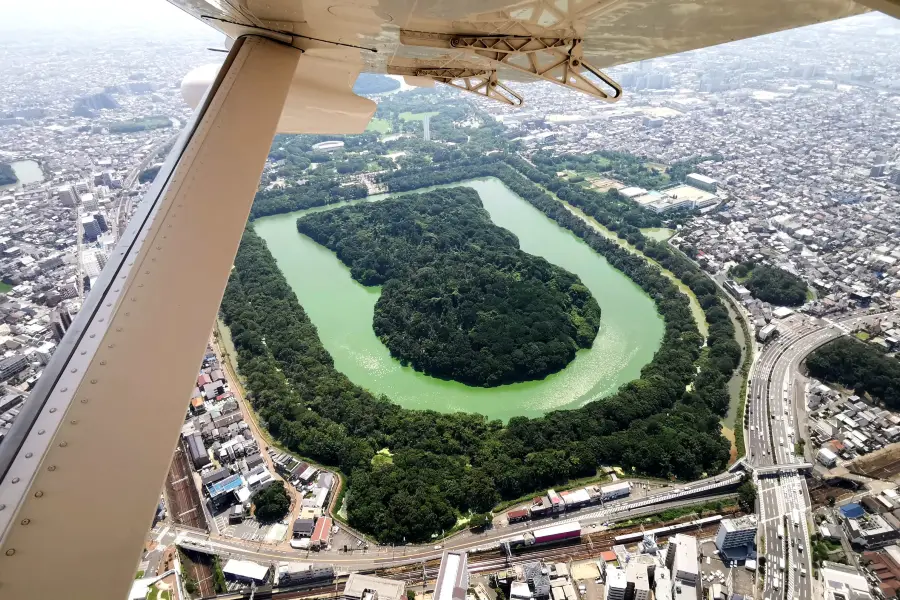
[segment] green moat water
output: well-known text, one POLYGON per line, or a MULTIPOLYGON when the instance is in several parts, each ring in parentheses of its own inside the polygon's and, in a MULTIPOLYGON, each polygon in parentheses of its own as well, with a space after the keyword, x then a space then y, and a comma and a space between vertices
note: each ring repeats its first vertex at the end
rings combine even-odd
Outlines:
MULTIPOLYGON (((349 271, 332 252, 297 232, 296 219, 306 213, 334 209, 335 205, 258 219, 253 226, 265 241, 319 333, 322 342, 334 359, 335 366, 354 382, 407 408, 481 413, 505 421, 514 416, 536 417, 552 410, 574 408, 616 391, 620 385, 639 377, 642 366, 649 362, 662 341, 663 323, 652 301, 641 289, 569 231, 564 230, 493 177, 460 183, 477 190, 494 223, 518 235, 522 250, 541 257, 578 275, 593 294, 602 308, 601 328, 591 348, 578 351, 575 359, 563 370, 540 380, 484 389, 430 377, 400 364, 374 334, 371 323, 380 289, 364 287, 352 279, 349 271)), ((383 195, 360 201, 378 201, 383 195)))

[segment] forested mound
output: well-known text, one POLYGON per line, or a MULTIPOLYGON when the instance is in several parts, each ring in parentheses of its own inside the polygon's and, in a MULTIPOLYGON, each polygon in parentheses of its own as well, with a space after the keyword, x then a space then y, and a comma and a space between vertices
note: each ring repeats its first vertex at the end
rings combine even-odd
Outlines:
POLYGON ((860 395, 868 393, 891 409, 900 408, 900 361, 886 355, 877 348, 850 338, 845 337, 834 340, 814 351, 807 359, 806 363, 811 375, 824 380, 838 383, 853 389, 860 395))
POLYGON ((807 285, 801 278, 785 270, 773 266, 755 265, 751 262, 737 265, 731 269, 731 273, 739 278, 744 277, 749 273, 749 277, 744 284, 757 299, 777 305, 784 306, 800 306, 806 301, 807 285))
POLYGON ((383 285, 375 310, 373 328, 393 356, 430 375, 474 385, 493 386, 541 378, 562 369, 574 358, 576 349, 590 347, 599 329, 600 307, 577 276, 540 258, 521 251, 515 234, 493 224, 475 189, 458 187, 308 215, 298 220, 298 230, 336 253, 351 270, 352 277, 365 285, 383 285))
MULTIPOLYGON (((350 524, 384 542, 428 542, 433 534, 452 528, 460 514, 488 511, 499 499, 514 499, 575 478, 594 475, 598 464, 619 464, 628 472, 691 479, 723 469, 728 459, 730 445, 721 435, 719 418, 728 408, 727 382, 740 358, 733 327, 714 285, 692 262, 662 244, 646 241, 646 252, 690 287, 704 308, 709 325, 708 352, 701 353, 703 338, 699 335, 685 295, 654 266, 592 230, 534 183, 544 183, 546 176, 515 156, 493 156, 455 162, 450 169, 429 168, 388 178, 387 183, 393 191, 437 183, 448 183, 481 176, 495 176, 543 213, 578 236, 649 294, 665 320, 663 344, 638 378, 611 395, 574 410, 552 412, 538 419, 512 418, 507 425, 476 414, 407 410, 359 387, 335 369, 313 326, 262 240, 250 228, 245 232, 222 304, 224 319, 230 327, 250 399, 272 437, 291 452, 336 467, 349 476, 347 513, 350 524), (389 447, 391 460, 373 461, 377 450, 389 447)), ((570 199, 589 212, 603 196, 584 189, 570 199)), ((621 222, 617 234, 642 240, 639 229, 621 222)))

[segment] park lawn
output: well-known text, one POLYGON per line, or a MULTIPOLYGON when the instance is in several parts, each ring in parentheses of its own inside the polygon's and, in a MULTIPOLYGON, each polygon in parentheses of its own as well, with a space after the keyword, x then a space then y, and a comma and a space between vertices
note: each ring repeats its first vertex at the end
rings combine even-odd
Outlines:
POLYGON ((366 129, 368 131, 374 131, 380 133, 390 133, 391 129, 391 124, 388 120, 376 117, 373 117, 366 129))
POLYGON ((863 331, 860 331, 855 334, 856 337, 862 341, 867 341, 870 337, 870 336, 867 332, 863 331))
POLYGON ((666 169, 667 169, 667 165, 659 163, 647 162, 643 166, 649 169, 655 170, 659 173, 665 173, 666 169))
POLYGON ((429 116, 433 117, 439 114, 439 111, 433 111, 429 112, 416 113, 408 112, 404 112, 399 115, 400 119, 407 121, 420 121, 424 120, 425 116, 429 116))
POLYGON ((0 294, 4 294, 9 292, 12 288, 14 286, 12 286, 1 281, 0 282, 0 294))

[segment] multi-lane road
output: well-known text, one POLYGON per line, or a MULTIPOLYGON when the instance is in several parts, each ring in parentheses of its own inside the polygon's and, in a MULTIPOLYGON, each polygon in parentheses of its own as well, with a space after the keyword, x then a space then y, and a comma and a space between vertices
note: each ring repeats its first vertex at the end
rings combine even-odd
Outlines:
POLYGON ((839 321, 816 319, 795 315, 779 323, 779 337, 764 346, 751 371, 746 434, 749 465, 762 469, 756 475, 759 501, 759 551, 766 558, 764 599, 812 600, 812 567, 808 546, 811 505, 805 479, 797 467, 807 462, 806 457, 795 454, 795 448, 806 435, 800 420, 805 417, 805 382, 800 373, 800 364, 810 352, 829 341, 853 331, 861 324, 883 317, 884 313, 856 313, 839 321), (780 471, 764 473, 765 467, 784 466, 780 471))

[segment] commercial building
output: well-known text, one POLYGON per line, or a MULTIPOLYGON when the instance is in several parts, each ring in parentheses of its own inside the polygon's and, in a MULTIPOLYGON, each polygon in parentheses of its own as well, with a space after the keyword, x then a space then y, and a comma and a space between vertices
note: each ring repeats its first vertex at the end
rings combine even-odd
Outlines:
POLYGON ((315 144, 312 147, 313 150, 318 151, 331 151, 339 149, 344 147, 344 141, 334 140, 332 141, 326 141, 315 144))
POLYGON ((223 573, 227 579, 247 583, 254 582, 258 584, 264 583, 267 580, 269 572, 269 567, 245 560, 231 559, 227 561, 222 569, 223 573))
POLYGON ((666 566, 670 569, 676 586, 680 584, 688 587, 696 588, 699 580, 700 569, 699 565, 697 541, 695 537, 683 534, 676 534, 670 541, 667 549, 666 560, 666 566))
POLYGON ((433 600, 465 600, 469 584, 469 577, 467 563, 467 552, 444 552, 434 590, 433 600))
POLYGON ((716 180, 698 173, 691 173, 686 176, 685 181, 688 185, 713 193, 717 192, 717 182, 716 180))
POLYGON ((743 301, 751 297, 751 293, 747 288, 732 280, 726 280, 723 286, 739 300, 743 301))
POLYGON ((318 549, 326 547, 329 544, 330 540, 332 524, 332 519, 329 517, 320 517, 316 523, 315 528, 311 537, 311 547, 318 549))
POLYGON ((877 549, 892 543, 900 538, 900 532, 885 521, 882 516, 875 514, 866 514, 856 519, 846 519, 846 529, 852 544, 867 549, 877 549))
POLYGON ((356 573, 351 573, 346 583, 343 594, 344 600, 405 600, 406 584, 402 581, 388 579, 356 573))
POLYGON ((716 546, 720 553, 731 559, 737 559, 746 558, 755 544, 757 529, 757 521, 756 516, 751 514, 734 519, 724 519, 720 524, 715 540, 716 546))
POLYGON ((824 600, 871 600, 872 598, 866 578, 853 567, 828 561, 824 561, 819 571, 820 582, 824 593, 824 600))
POLYGON ((26 356, 22 355, 15 355, 10 357, 0 360, 0 380, 6 380, 24 370, 29 366, 29 362, 26 356))
POLYGON ((757 334, 757 339, 761 342, 765 342, 774 337, 778 333, 777 326, 773 323, 769 323, 760 329, 757 334))
POLYGON ((601 500, 605 502, 619 498, 630 496, 631 486, 630 482, 618 482, 600 487, 601 496, 601 500))

